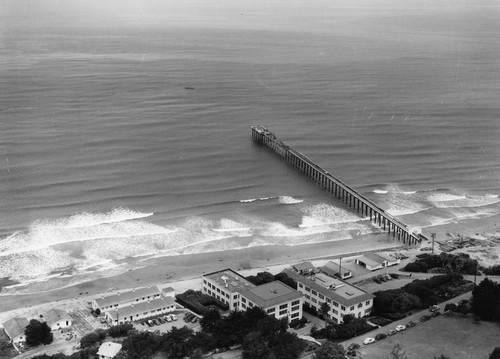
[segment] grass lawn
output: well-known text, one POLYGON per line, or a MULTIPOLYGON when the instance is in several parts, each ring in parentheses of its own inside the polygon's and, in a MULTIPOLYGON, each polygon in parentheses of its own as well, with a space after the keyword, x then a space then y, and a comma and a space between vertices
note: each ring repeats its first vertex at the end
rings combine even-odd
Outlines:
POLYGON ((389 337, 373 344, 360 348, 358 357, 364 359, 386 359, 396 343, 400 344, 407 354, 408 359, 432 359, 442 354, 453 359, 487 359, 495 347, 500 347, 500 324, 488 322, 474 322, 471 317, 453 316, 443 315, 408 329, 404 332, 389 337))

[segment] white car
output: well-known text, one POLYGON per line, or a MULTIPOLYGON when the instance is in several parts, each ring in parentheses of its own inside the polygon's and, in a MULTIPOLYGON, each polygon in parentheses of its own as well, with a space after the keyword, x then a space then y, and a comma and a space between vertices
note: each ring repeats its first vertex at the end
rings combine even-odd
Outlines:
POLYGON ((375 341, 375 339, 373 338, 369 338, 371 337, 367 338, 363 341, 363 344, 367 345, 368 344, 374 343, 375 341))
POLYGON ((404 325, 399 325, 397 326, 396 326, 395 330, 399 332, 400 331, 402 331, 406 329, 406 326, 404 325))

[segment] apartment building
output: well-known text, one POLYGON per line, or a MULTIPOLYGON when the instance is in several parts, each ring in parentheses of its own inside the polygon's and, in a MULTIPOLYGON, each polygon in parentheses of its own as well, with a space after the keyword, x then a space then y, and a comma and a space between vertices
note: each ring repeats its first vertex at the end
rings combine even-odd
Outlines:
POLYGON ((163 298, 154 299, 149 301, 136 303, 110 310, 105 312, 105 317, 110 325, 124 324, 124 323, 136 321, 172 312, 176 309, 175 300, 171 297, 161 297, 163 298))
POLYGON ((321 305, 326 302, 330 308, 328 315, 335 323, 342 323, 344 315, 351 314, 357 317, 362 317, 370 314, 373 306, 373 301, 374 295, 366 292, 355 286, 347 283, 339 279, 330 277, 322 273, 319 273, 309 279, 291 270, 286 269, 284 272, 291 278, 297 282, 297 290, 304 295, 304 303, 309 306, 314 308, 319 312, 321 309, 321 305))
POLYGON ((202 276, 203 288, 203 293, 210 295, 227 304, 231 310, 246 310, 255 306, 262 308, 267 313, 277 318, 289 317, 290 320, 302 318, 302 306, 304 302, 304 295, 280 282, 276 281, 257 286, 247 280, 236 272, 230 269, 226 269, 221 271, 210 273, 202 276))

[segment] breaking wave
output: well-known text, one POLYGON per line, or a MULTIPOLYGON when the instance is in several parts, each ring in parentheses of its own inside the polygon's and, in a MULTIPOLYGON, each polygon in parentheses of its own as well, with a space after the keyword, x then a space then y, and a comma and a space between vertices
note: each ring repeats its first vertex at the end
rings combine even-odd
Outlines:
POLYGON ((303 201, 303 200, 292 198, 294 197, 288 196, 280 196, 279 198, 279 202, 283 204, 295 204, 302 203, 303 201))

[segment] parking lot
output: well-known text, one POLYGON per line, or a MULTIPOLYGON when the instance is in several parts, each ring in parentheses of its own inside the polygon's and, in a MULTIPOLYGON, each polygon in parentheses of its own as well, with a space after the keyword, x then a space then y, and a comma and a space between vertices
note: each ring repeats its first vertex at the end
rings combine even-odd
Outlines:
POLYGON ((151 331, 153 332, 158 331, 164 333, 168 332, 174 327, 180 328, 185 326, 195 331, 200 331, 199 317, 186 309, 173 311, 175 313, 162 315, 148 319, 144 319, 133 323, 134 327, 139 331, 151 331), (186 315, 188 315, 190 320, 186 321, 186 315))

